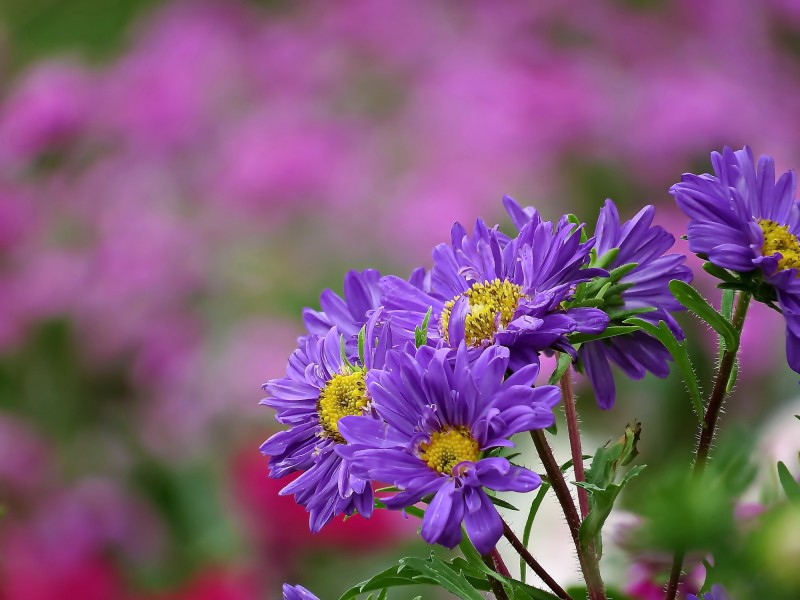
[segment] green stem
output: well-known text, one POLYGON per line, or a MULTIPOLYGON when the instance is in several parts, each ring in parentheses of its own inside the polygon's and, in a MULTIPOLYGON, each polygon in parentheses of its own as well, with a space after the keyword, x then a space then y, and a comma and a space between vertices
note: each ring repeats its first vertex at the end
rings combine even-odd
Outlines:
POLYGON ((589 600, 607 600, 596 554, 590 549, 584 547, 580 542, 579 535, 581 521, 562 473, 542 430, 532 430, 530 433, 553 489, 564 513, 576 550, 589 595, 589 600))
MULTIPOLYGON (((750 294, 746 292, 741 292, 738 298, 732 320, 733 327, 737 334, 737 347, 733 349, 726 347, 720 361, 716 379, 706 409, 701 427, 699 440, 696 450, 696 457, 693 470, 693 477, 701 476, 705 468, 710 450, 716 431, 718 418, 725 398, 730 387, 729 382, 735 363, 742 329, 751 298, 750 294)), ((675 600, 682 571, 683 562, 685 553, 681 549, 674 554, 670 576, 666 591, 665 600, 675 600)))

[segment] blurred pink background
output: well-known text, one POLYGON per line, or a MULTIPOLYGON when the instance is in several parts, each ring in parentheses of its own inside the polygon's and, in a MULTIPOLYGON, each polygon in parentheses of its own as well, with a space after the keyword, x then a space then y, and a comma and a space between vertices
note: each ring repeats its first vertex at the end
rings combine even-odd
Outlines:
MULTIPOLYGON (((685 221, 666 192, 683 171, 708 169, 707 152, 727 144, 772 154, 782 169, 800 164, 800 4, 791 0, 595 1, 525 3, 345 1, 301 3, 190 0, 147 4, 123 18, 102 53, 79 35, 62 47, 18 46, 32 27, 56 27, 43 2, 0 11, 4 61, 0 110, 0 506, 0 600, 72 599, 225 600, 278 597, 281 581, 301 581, 332 598, 402 553, 424 552, 413 527, 396 514, 335 524, 316 539, 307 532, 305 513, 277 493, 284 483, 270 480, 257 445, 277 428, 268 410, 257 406, 262 381, 279 376, 301 330, 299 314, 327 286, 339 291, 345 270, 370 266, 404 275, 429 259, 433 244, 447 239, 452 221, 502 220, 500 199, 505 192, 553 217, 570 210, 591 224, 604 198, 613 196, 628 217, 646 202, 661 206, 659 221, 680 237, 685 221)), ((679 382, 671 380, 622 399, 614 415, 600 413, 587 401, 585 419, 589 428, 638 418, 664 424, 644 438, 655 447, 693 422, 679 382)), ((748 389, 771 389, 774 404, 796 393, 784 366, 780 316, 757 309, 746 329, 742 372, 748 389)), ((772 407, 765 401, 731 408, 759 422, 772 407)), ((90 28, 94 13, 87 9, 79 18, 90 28)))

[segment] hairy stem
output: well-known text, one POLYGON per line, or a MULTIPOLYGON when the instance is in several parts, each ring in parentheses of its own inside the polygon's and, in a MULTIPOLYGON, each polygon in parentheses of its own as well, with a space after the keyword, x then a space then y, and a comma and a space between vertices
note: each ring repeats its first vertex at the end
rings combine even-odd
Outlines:
MULTIPOLYGON (((566 418, 575 478, 576 482, 585 482, 585 477, 578 417, 571 379, 571 369, 567 368, 560 380, 560 385, 566 418)), ((589 512, 588 492, 583 488, 578 486, 578 496, 581 519, 585 519, 589 512)))
POLYGON ((517 537, 505 521, 503 521, 504 533, 505 537, 533 571, 558 597, 564 600, 572 600, 565 590, 558 584, 531 554, 524 545, 517 537))
MULTIPOLYGON (((509 600, 502 583, 488 574, 486 578, 492 590, 492 592, 497 600, 509 600)), ((491 554, 481 557, 488 568, 502 575, 497 568, 494 558, 494 550, 491 554)))
MULTIPOLYGON (((693 471, 693 476, 697 477, 701 475, 705 468, 710 450, 716 431, 718 418, 728 389, 728 384, 735 364, 738 345, 743 325, 751 298, 750 293, 742 292, 738 298, 732 320, 733 327, 737 334, 737 348, 733 349, 726 347, 720 360, 717 375, 707 406, 701 427, 699 440, 696 450, 696 455, 693 471)), ((680 580, 685 553, 680 549, 674 554, 669 580, 666 591, 665 600, 675 600, 680 580)))
POLYGON ((506 577, 511 577, 510 573, 497 548, 496 547, 492 550, 490 555, 493 561, 496 571, 500 574, 506 577))
POLYGON ((600 573, 598 560, 596 554, 590 549, 583 547, 579 538, 580 518, 562 473, 542 430, 532 430, 530 433, 553 489, 564 513, 577 553, 582 571, 589 595, 589 600, 606 600, 603 581, 600 573))

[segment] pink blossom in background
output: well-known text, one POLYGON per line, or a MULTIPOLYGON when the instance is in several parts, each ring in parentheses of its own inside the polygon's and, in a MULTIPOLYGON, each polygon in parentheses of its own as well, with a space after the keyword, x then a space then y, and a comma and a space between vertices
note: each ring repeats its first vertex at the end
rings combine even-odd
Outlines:
POLYGON ((0 108, 0 168, 4 169, 18 167, 45 151, 63 147, 74 140, 93 122, 93 89, 97 85, 89 71, 80 65, 64 62, 43 63, 26 74, 0 108))
POLYGON ((51 451, 45 440, 34 431, 25 421, 7 414, 0 414, 0 488, 10 492, 14 495, 20 495, 26 497, 42 487, 51 475, 51 451))

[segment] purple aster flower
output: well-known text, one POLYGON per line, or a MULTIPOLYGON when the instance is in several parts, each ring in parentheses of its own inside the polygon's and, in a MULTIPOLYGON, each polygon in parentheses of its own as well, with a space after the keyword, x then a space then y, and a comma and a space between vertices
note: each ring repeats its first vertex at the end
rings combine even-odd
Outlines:
POLYGON ((525 366, 504 380, 509 364, 509 349, 492 345, 471 363, 466 343, 462 340, 454 355, 450 349, 424 346, 413 352, 389 351, 385 370, 370 370, 367 380, 375 411, 382 420, 359 417, 345 417, 340 423, 340 430, 348 443, 337 448, 338 453, 352 459, 352 469, 374 479, 390 483, 402 491, 384 501, 388 508, 397 509, 408 507, 432 495, 420 530, 425 541, 453 548, 461 539, 461 523, 480 554, 488 554, 502 534, 502 520, 483 487, 498 491, 527 492, 539 486, 542 481, 536 473, 509 463, 508 459, 488 454, 493 448, 513 446, 509 438, 516 433, 549 426, 554 422, 553 407, 559 402, 560 392, 555 386, 531 387, 539 370, 537 363, 525 366))
MULTIPOLYGON (((663 254, 674 245, 674 237, 661 227, 652 225, 655 209, 648 205, 629 221, 621 224, 617 208, 611 200, 607 200, 599 215, 595 233, 597 254, 601 256, 617 247, 619 251, 615 259, 606 266, 610 270, 634 262, 637 266, 614 283, 623 291, 604 296, 604 306, 607 310, 615 312, 645 309, 656 309, 636 316, 656 324, 663 320, 678 340, 683 339, 683 332, 670 313, 684 309, 670 293, 669 282, 676 279, 689 283, 692 278, 691 270, 683 264, 686 257, 677 253, 663 254)), ((642 331, 581 344, 578 354, 583 368, 593 387, 598 404, 603 409, 610 409, 614 404, 616 391, 609 362, 616 363, 630 379, 642 379, 648 371, 661 378, 668 376, 671 355, 659 341, 642 331)))
POLYGON ((289 429, 276 433, 261 446, 261 452, 269 456, 270 477, 279 478, 296 471, 304 472, 282 490, 280 494, 294 494, 297 501, 310 512, 310 530, 317 532, 336 515, 344 513, 350 515, 357 511, 367 518, 372 514, 373 494, 369 481, 352 473, 347 462, 334 451, 337 446, 346 443, 339 430, 339 420, 345 415, 361 415, 370 412, 370 402, 364 377, 369 369, 382 366, 390 335, 388 328, 375 328, 380 311, 375 311, 367 325, 365 340, 377 340, 364 355, 364 365, 355 365, 342 357, 341 334, 335 326, 323 337, 311 335, 301 340, 301 345, 289 359, 286 377, 269 381, 263 386, 269 396, 260 402, 277 410, 278 422, 289 425, 289 429))
POLYGON ((482 349, 494 344, 505 346, 511 350, 510 368, 515 369, 538 360, 538 352, 553 350, 574 352, 565 335, 572 332, 597 333, 605 329, 609 317, 602 311, 590 308, 563 309, 560 304, 568 299, 577 284, 607 272, 602 270, 585 268, 594 239, 582 243, 580 230, 565 217, 555 224, 544 221, 532 208, 526 213, 509 197, 503 200, 512 217, 523 215, 519 234, 512 239, 478 219, 471 236, 459 222, 452 227, 451 244, 440 244, 433 252, 434 265, 430 275, 430 290, 423 290, 395 277, 384 277, 380 282, 382 297, 390 323, 398 339, 409 339, 430 310, 432 314, 428 329, 429 341, 455 348, 463 341, 470 350, 482 349))
POLYGON ((348 272, 344 279, 344 299, 329 289, 324 290, 320 296, 320 306, 322 310, 318 311, 308 308, 303 309, 303 320, 309 334, 324 337, 331 328, 335 327, 350 340, 354 339, 365 324, 371 313, 380 306, 380 290, 378 286, 381 274, 376 270, 368 269, 360 272, 353 270, 348 272))
POLYGON ((283 584, 283 600, 319 600, 319 598, 301 585, 296 585, 292 586, 288 584, 283 584))
POLYGON ((798 277, 800 264, 800 206, 795 198, 796 180, 794 172, 788 171, 775 180, 774 159, 763 155, 756 166, 749 146, 736 152, 726 146, 722 153, 712 152, 711 159, 715 174, 684 174, 680 183, 673 185, 670 191, 675 197, 680 208, 689 216, 688 237, 690 250, 719 267, 744 276, 758 300, 769 303, 777 299, 787 324, 786 335, 787 362, 794 371, 800 372, 800 281, 798 277))
POLYGON ((722 586, 718 585, 714 585, 710 591, 704 594, 700 597, 690 594, 687 595, 687 600, 730 600, 728 595, 722 586))

